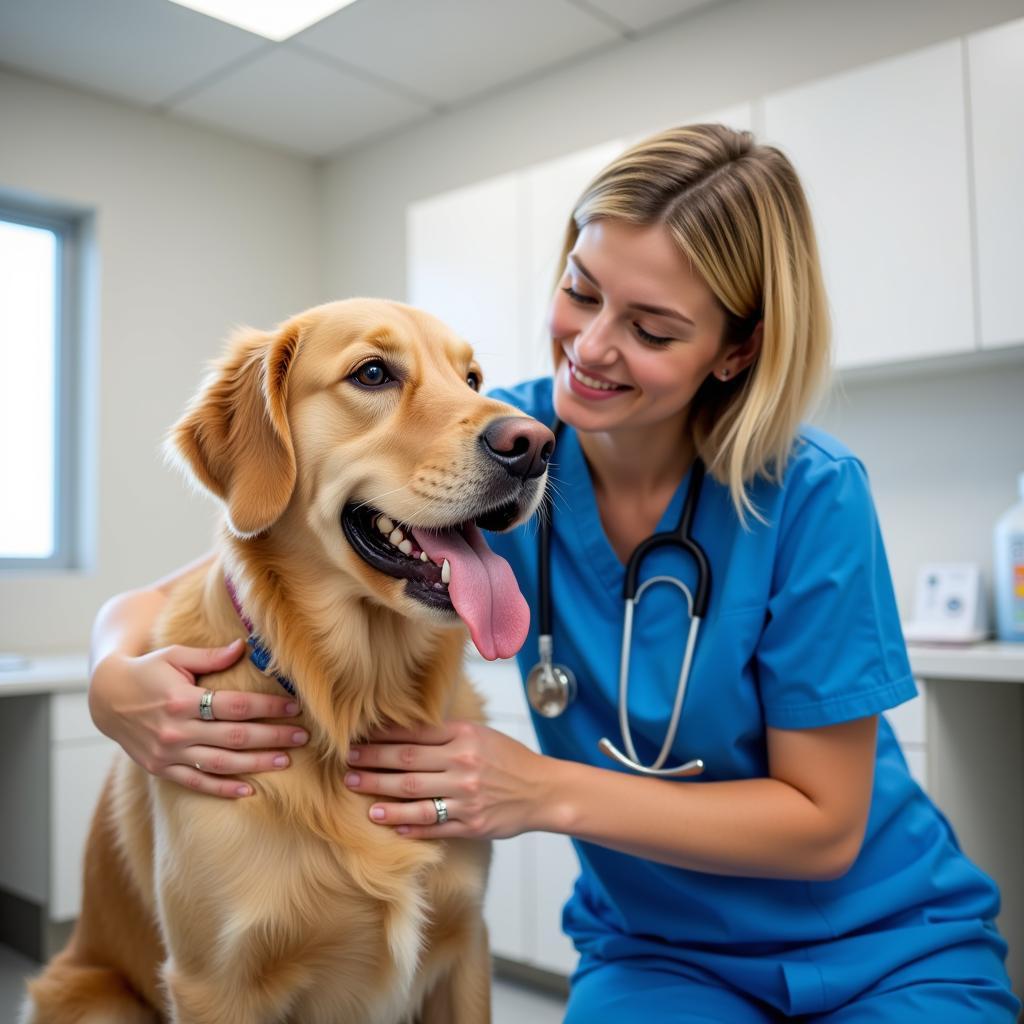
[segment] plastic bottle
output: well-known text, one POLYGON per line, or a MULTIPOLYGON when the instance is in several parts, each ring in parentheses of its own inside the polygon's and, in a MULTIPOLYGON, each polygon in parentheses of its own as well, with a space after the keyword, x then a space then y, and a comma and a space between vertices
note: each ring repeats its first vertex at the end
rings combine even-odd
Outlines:
POLYGON ((994 534, 994 555, 993 572, 998 640, 1006 642, 1024 642, 1024 472, 1017 478, 1021 500, 1007 511, 996 523, 994 534))

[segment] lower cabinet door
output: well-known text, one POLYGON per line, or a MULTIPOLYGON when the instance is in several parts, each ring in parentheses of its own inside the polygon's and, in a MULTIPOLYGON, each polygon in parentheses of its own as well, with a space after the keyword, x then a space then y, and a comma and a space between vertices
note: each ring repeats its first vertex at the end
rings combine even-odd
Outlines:
POLYGON ((52 748, 51 839, 51 875, 49 916, 52 921, 68 921, 78 916, 81 903, 83 853, 94 810, 117 748, 112 741, 102 738, 56 745, 52 748))
POLYGON ((579 869, 578 861, 569 837, 548 833, 535 833, 530 837, 533 841, 532 864, 536 890, 535 944, 529 958, 534 965, 545 970, 568 975, 575 969, 577 958, 575 948, 562 931, 561 918, 563 905, 571 894, 579 869))
MULTIPOLYGON (((530 858, 528 850, 534 836, 526 834, 512 838, 494 841, 490 874, 484 908, 492 954, 510 960, 524 962, 528 959, 529 937, 532 927, 535 887, 527 869, 530 858)), ((526 722, 506 716, 492 716, 490 726, 524 743, 530 740, 531 726, 526 722)))

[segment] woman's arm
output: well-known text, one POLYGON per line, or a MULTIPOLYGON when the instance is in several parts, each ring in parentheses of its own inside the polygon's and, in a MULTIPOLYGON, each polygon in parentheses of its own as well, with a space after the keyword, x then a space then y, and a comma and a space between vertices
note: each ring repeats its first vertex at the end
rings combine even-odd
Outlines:
POLYGON ((270 725, 249 720, 294 716, 299 708, 289 697, 219 690, 213 699, 214 723, 199 719, 200 677, 224 670, 236 662, 245 648, 240 640, 218 648, 197 648, 174 645, 148 653, 153 629, 171 591, 182 578, 212 562, 211 553, 144 588, 123 593, 104 603, 93 626, 89 707, 95 724, 147 772, 212 795, 231 797, 250 795, 251 787, 234 776, 238 774, 281 769, 290 763, 284 749, 304 744, 309 735, 292 725, 270 725))
POLYGON ((129 591, 112 597, 101 608, 93 625, 90 658, 90 673, 94 672, 99 662, 108 655, 115 652, 128 656, 139 656, 150 650, 152 630, 171 590, 180 580, 202 567, 210 565, 215 556, 212 551, 153 583, 147 588, 129 591))
POLYGON ((768 729, 769 778, 701 783, 655 779, 542 756, 495 730, 469 723, 454 723, 434 729, 392 730, 351 751, 352 789, 394 798, 405 798, 405 802, 380 802, 371 808, 371 818, 413 837, 470 836, 505 837, 533 830, 558 832, 652 860, 708 873, 778 878, 829 879, 845 874, 860 849, 871 800, 877 719, 873 717, 805 731, 768 729), (451 818, 443 825, 434 825, 436 813, 430 796, 444 796, 451 818), (400 769, 398 774, 380 774, 366 768, 400 769))
POLYGON ((838 725, 806 730, 767 729, 770 777, 695 785, 641 777, 563 761, 552 784, 553 814, 558 831, 642 857, 709 873, 779 878, 828 879, 844 875, 857 857, 864 834, 871 800, 877 722, 874 716, 838 725))

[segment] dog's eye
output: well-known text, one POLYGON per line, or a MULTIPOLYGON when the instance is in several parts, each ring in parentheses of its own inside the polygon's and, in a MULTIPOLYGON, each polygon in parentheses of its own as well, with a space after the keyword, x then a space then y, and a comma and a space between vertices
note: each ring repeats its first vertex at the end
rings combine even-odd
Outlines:
POLYGON ((479 374, 471 370, 467 376, 467 384, 475 391, 479 391, 481 384, 481 379, 479 374))
POLYGON ((355 381, 366 387, 378 387, 393 380, 388 371, 386 364, 380 360, 371 360, 359 367, 352 376, 355 381))

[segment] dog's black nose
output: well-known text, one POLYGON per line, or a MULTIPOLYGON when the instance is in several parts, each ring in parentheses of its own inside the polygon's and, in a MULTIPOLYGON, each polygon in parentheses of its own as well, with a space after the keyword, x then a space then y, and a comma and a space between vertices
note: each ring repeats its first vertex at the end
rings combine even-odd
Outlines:
POLYGON ((500 417, 490 422, 479 436, 486 454, 506 469, 510 475, 524 480, 536 478, 543 474, 554 449, 555 441, 554 435, 546 426, 531 418, 523 416, 500 417))

